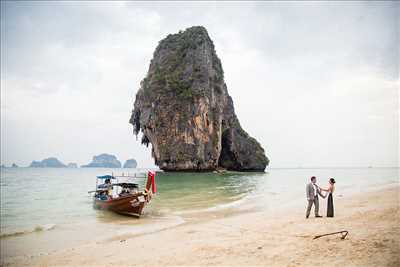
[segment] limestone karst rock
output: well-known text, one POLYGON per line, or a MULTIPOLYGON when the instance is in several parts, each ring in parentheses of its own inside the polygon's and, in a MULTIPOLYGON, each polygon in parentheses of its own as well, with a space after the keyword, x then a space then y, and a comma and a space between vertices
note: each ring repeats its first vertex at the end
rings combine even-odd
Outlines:
POLYGON ((104 153, 93 157, 92 161, 89 164, 80 166, 83 168, 121 168, 121 162, 113 155, 104 153))
POLYGON ((41 161, 32 161, 32 162, 29 167, 38 168, 65 168, 66 166, 66 165, 54 157, 50 157, 45 159, 44 159, 41 161))
POLYGON ((228 93, 221 62, 216 54, 214 45, 205 28, 200 26, 195 26, 178 33, 169 35, 164 39, 160 41, 153 55, 147 75, 142 81, 134 103, 134 109, 130 119, 135 135, 142 131, 142 144, 152 144, 152 154, 156 164, 165 171, 192 171, 213 170, 220 167, 231 170, 244 171, 263 171, 269 162, 261 145, 243 130, 235 113, 232 99, 228 93))
POLYGON ((67 166, 69 168, 78 168, 78 167, 77 163, 68 163, 67 166))
POLYGON ((123 166, 123 168, 136 168, 137 166, 137 161, 134 159, 130 159, 126 160, 126 161, 123 166))

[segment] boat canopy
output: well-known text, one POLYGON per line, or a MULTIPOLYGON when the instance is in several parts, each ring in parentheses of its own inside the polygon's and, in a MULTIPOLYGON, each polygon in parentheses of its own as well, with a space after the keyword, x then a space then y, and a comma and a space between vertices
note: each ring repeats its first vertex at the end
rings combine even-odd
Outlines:
POLYGON ((105 175, 101 176, 97 176, 98 179, 116 179, 114 176, 110 175, 105 175))

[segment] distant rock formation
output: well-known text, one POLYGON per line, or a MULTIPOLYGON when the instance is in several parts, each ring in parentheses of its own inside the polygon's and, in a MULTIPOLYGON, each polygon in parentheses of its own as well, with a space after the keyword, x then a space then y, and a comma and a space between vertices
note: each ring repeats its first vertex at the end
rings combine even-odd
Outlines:
MULTIPOLYGON (((205 28, 200 26, 188 28, 183 32, 170 35, 160 41, 154 53, 147 75, 142 81, 134 103, 134 108, 130 120, 135 134, 142 132, 142 144, 152 144, 152 155, 156 164, 164 171, 213 170, 220 168, 239 171, 263 171, 269 162, 261 145, 243 130, 235 113, 232 99, 228 93, 221 62, 216 54, 214 45, 205 28)), ((248 97, 258 97, 249 92, 248 97)))
POLYGON ((92 162, 86 165, 82 165, 81 167, 86 168, 90 167, 95 168, 121 168, 121 162, 113 155, 104 153, 93 157, 92 162))
POLYGON ((129 159, 124 163, 123 168, 136 168, 137 166, 137 161, 134 159, 129 159))
POLYGON ((78 168, 78 167, 77 163, 68 163, 67 167, 70 168, 78 168))
POLYGON ((32 161, 29 167, 37 168, 38 167, 44 167, 41 161, 32 161))
POLYGON ((13 168, 17 168, 20 167, 16 164, 14 163, 10 166, 13 168))
POLYGON ((64 164, 56 158, 55 157, 51 157, 40 161, 32 161, 32 162, 29 167, 40 168, 64 168, 67 166, 64 164))

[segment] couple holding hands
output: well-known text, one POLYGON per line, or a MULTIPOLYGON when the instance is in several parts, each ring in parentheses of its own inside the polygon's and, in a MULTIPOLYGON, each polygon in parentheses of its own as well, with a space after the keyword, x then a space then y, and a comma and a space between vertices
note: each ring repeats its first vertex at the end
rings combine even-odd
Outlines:
POLYGON ((306 194, 308 202, 306 217, 307 218, 309 217, 312 206, 315 205, 315 218, 319 218, 323 217, 319 215, 319 200, 318 196, 319 194, 322 198, 326 198, 328 195, 327 208, 327 217, 334 217, 333 197, 333 193, 335 189, 335 182, 334 178, 330 178, 329 180, 329 184, 327 189, 324 189, 320 187, 316 184, 316 178, 317 177, 313 176, 311 177, 311 181, 306 187, 306 194), (326 192, 326 194, 325 195, 321 192, 326 192))

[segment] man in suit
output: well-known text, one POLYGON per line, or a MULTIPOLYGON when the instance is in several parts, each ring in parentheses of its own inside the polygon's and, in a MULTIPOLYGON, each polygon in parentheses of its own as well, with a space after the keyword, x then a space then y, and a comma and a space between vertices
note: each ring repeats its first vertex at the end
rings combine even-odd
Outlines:
POLYGON ((310 214, 311 209, 314 203, 315 207, 314 209, 315 211, 315 216, 316 218, 320 218, 323 217, 319 215, 319 200, 318 196, 319 194, 322 198, 323 196, 319 188, 316 184, 316 177, 314 176, 311 177, 311 181, 306 187, 306 194, 308 202, 307 210, 306 214, 306 218, 308 218, 310 214))

